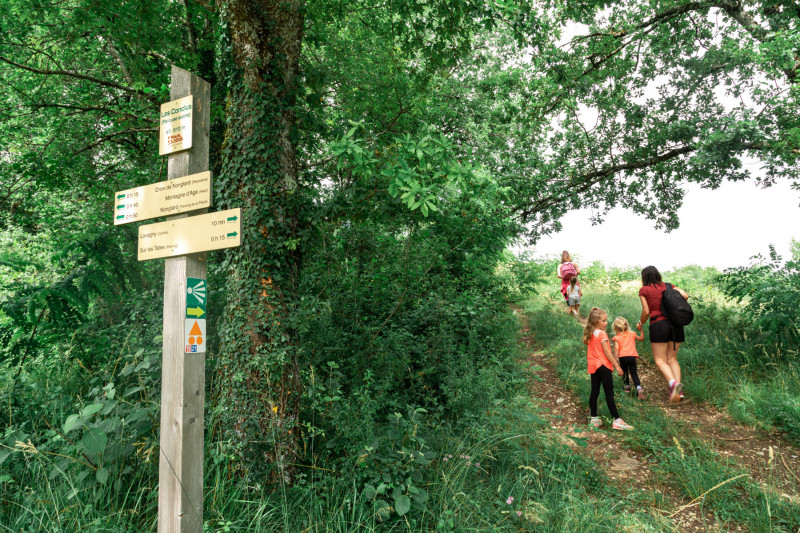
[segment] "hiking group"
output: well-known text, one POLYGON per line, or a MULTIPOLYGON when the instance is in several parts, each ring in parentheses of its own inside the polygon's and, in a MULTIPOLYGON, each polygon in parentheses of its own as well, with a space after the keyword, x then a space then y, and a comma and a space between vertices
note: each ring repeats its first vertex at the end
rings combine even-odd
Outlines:
MULTIPOLYGON (((693 314, 686 292, 668 283, 664 283, 657 267, 649 266, 642 270, 642 286, 638 292, 642 309, 636 327, 638 334, 633 332, 626 318, 618 317, 611 324, 615 334, 610 340, 606 331, 608 324, 608 314, 602 309, 594 306, 588 315, 582 338, 583 343, 587 345, 587 363, 592 386, 589 399, 590 413, 590 426, 602 427, 602 420, 598 415, 597 403, 602 385, 608 408, 613 419, 612 429, 632 431, 633 427, 624 422, 618 412, 614 397, 613 370, 623 377, 623 390, 627 393, 632 392, 631 381, 640 400, 645 399, 646 395, 639 378, 637 368, 638 353, 634 342, 644 340, 644 324, 649 320, 649 337, 654 362, 668 384, 671 403, 678 403, 684 400, 680 366, 677 359, 679 348, 685 340, 684 326, 691 322, 693 314)), ((579 310, 582 293, 578 279, 580 272, 578 265, 572 262, 570 253, 563 251, 557 273, 561 280, 561 291, 566 301, 569 314, 580 317, 579 310)))

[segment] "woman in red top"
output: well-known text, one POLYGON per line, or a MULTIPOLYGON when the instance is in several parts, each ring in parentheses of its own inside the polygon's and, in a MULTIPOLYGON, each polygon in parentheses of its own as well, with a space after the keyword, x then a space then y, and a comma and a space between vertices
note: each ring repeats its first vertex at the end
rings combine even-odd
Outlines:
MULTIPOLYGON (((677 359, 677 353, 681 345, 685 340, 684 328, 680 326, 673 326, 661 310, 661 299, 666 287, 658 270, 653 266, 648 266, 642 270, 642 282, 643 286, 639 291, 642 308, 641 318, 637 326, 642 325, 650 318, 649 335, 654 361, 664 377, 668 381, 670 393, 670 402, 675 403, 680 402, 683 398, 683 385, 681 381, 681 371, 677 359)), ((679 288, 673 287, 688 301, 689 295, 679 288)))

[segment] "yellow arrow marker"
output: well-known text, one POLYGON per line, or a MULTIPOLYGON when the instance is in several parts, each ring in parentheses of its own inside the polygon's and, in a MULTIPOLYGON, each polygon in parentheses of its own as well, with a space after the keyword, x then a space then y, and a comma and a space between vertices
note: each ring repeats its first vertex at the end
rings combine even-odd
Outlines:
POLYGON ((186 312, 188 316, 193 316, 197 318, 201 317, 205 312, 202 308, 198 307, 194 307, 196 308, 187 308, 186 312))

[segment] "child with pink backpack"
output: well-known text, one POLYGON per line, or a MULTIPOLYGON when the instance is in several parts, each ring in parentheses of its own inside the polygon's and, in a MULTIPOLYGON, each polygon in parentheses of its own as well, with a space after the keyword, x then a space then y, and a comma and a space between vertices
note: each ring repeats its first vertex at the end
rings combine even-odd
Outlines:
POLYGON ((557 274, 561 279, 561 292, 565 299, 565 301, 568 301, 567 288, 569 287, 571 278, 579 276, 580 271, 579 267, 574 263, 573 264, 570 254, 565 249, 561 255, 561 262, 557 268, 557 274))

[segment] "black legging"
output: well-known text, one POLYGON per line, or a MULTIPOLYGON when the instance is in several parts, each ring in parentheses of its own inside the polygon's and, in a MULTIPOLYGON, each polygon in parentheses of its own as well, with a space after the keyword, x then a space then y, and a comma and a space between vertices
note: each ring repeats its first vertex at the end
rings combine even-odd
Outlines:
POLYGON ((637 357, 633 356, 629 356, 625 357, 620 357, 619 360, 620 365, 624 372, 623 381, 625 385, 630 385, 629 375, 633 380, 634 385, 637 389, 640 385, 640 381, 637 369, 637 357))
POLYGON ((603 387, 604 392, 608 408, 612 417, 616 420, 619 416, 614 398, 613 381, 613 372, 604 366, 600 366, 591 376, 591 392, 589 400, 591 416, 594 417, 598 416, 597 400, 598 400, 601 383, 603 387))

